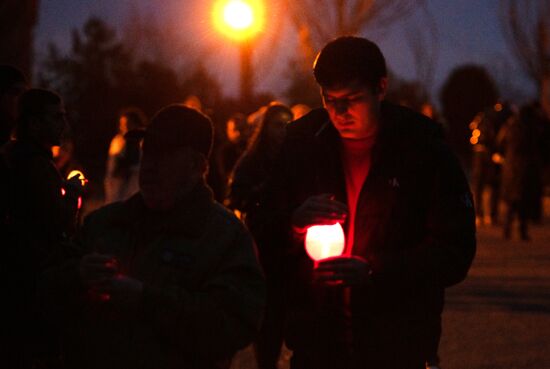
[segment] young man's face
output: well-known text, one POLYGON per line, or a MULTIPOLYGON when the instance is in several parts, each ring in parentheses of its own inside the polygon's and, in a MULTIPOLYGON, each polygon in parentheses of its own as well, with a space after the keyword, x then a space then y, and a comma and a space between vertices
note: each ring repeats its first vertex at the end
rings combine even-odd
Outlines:
POLYGON ((386 79, 382 79, 376 91, 362 84, 356 82, 337 88, 322 88, 322 93, 323 103, 329 114, 330 119, 342 138, 355 139, 360 139, 368 137, 375 133, 378 125, 380 110, 380 103, 384 97, 386 89, 386 79))
POLYGON ((166 211, 172 209, 176 204, 198 181, 202 173, 197 166, 196 154, 191 149, 183 147, 168 151, 161 150, 161 148, 153 147, 147 147, 144 145, 143 155, 140 170, 139 184, 141 193, 147 206, 153 210, 166 211))

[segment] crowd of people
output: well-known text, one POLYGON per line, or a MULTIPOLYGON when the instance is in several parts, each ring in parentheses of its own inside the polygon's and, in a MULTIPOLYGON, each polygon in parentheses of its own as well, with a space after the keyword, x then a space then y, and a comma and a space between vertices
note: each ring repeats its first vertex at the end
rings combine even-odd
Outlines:
POLYGON ((526 242, 530 239, 528 229, 529 222, 541 224, 543 215, 544 175, 543 170, 549 159, 547 146, 550 125, 540 105, 533 103, 518 108, 508 103, 497 103, 476 115, 470 125, 472 133, 470 141, 472 145, 472 174, 471 178, 472 188, 475 196, 477 223, 481 225, 495 225, 502 224, 504 240, 513 237, 513 226, 517 219, 518 236, 526 242), (484 199, 484 194, 488 195, 488 199, 484 199), (502 211, 501 204, 505 205, 502 211))
POLYGON ((445 141, 442 126, 424 114, 385 101, 388 84, 386 61, 377 45, 365 38, 344 36, 327 43, 314 62, 314 76, 320 88, 323 108, 272 102, 248 116, 236 112, 226 121, 224 142, 215 141, 213 124, 196 98, 162 108, 150 120, 136 107, 121 110, 117 133, 110 143, 105 176, 103 205, 81 220, 80 211, 85 181, 77 176, 65 179, 68 172, 81 168, 73 156, 74 144, 62 135, 67 122, 62 98, 51 91, 29 87, 25 78, 15 67, 0 67, 2 138, 1 159, 2 237, 6 252, 1 262, 7 300, 2 318, 0 368, 229 368, 234 353, 253 342, 258 369, 276 369, 283 342, 292 352, 291 369, 422 369, 439 367, 438 350, 445 289, 464 280, 476 252, 476 220, 497 222, 499 193, 508 206, 503 228, 505 237, 511 237, 512 222, 517 215, 521 239, 528 239, 527 219, 540 219, 541 176, 540 111, 531 105, 517 111, 501 103, 477 115, 471 125, 473 154, 472 194, 464 171, 445 141), (309 257, 303 244, 311 226, 341 224, 346 238, 343 254, 316 261, 309 257), (493 189, 489 216, 483 211, 483 193, 488 185, 493 189))

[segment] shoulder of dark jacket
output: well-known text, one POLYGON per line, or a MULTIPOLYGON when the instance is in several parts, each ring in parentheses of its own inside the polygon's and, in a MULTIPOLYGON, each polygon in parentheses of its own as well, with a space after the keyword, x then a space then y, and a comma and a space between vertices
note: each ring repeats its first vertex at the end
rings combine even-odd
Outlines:
POLYGON ((129 199, 124 201, 119 201, 105 205, 93 211, 85 217, 85 224, 95 223, 108 224, 120 224, 130 222, 132 218, 136 217, 138 208, 140 205, 137 203, 142 199, 138 199, 139 194, 136 194, 129 199))
POLYGON ((240 231, 245 232, 246 229, 242 223, 232 211, 220 204, 214 201, 213 207, 213 211, 212 213, 216 220, 221 224, 225 226, 233 228, 240 231))
POLYGON ((409 108, 394 104, 384 101, 381 106, 381 110, 383 123, 389 126, 397 133, 402 136, 412 138, 416 137, 431 138, 439 140, 443 140, 444 136, 442 125, 426 116, 415 111, 409 108))
POLYGON ((318 135, 331 124, 329 116, 327 111, 323 108, 317 108, 310 111, 310 112, 299 119, 292 122, 287 125, 287 137, 291 139, 297 137, 312 136, 318 135))

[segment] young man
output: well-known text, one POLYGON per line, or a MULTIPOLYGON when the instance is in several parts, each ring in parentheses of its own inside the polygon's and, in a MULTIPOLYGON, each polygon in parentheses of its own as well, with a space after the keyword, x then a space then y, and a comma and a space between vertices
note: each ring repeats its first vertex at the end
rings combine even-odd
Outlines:
POLYGON ((410 110, 383 101, 388 85, 385 61, 378 47, 367 39, 355 37, 341 37, 327 44, 317 57, 314 67, 315 77, 321 88, 325 108, 315 110, 288 126, 286 140, 263 207, 272 235, 272 247, 286 246, 285 264, 289 280, 287 344, 293 352, 291 365, 292 369, 357 368, 420 369, 437 357, 445 288, 461 281, 466 275, 475 253, 475 218, 468 184, 456 159, 442 140, 439 127, 435 122, 410 110), (313 225, 332 224, 337 222, 343 225, 346 235, 346 245, 343 256, 321 261, 316 268, 305 252, 303 242, 308 228, 313 225))
POLYGON ((27 368, 53 366, 59 355, 59 347, 52 329, 48 328, 37 306, 36 292, 41 273, 59 253, 63 242, 74 228, 80 186, 73 181, 69 183, 63 180, 52 161, 52 146, 59 145, 61 135, 66 126, 64 103, 58 95, 48 90, 29 89, 19 97, 16 130, 16 140, 6 143, 0 150, 0 228, 4 253, 2 259, 2 268, 5 297, 4 307, 8 312, 1 315, 8 320, 3 322, 2 349, 7 351, 0 356, 0 367, 27 368))
POLYGON ((193 109, 173 104, 158 112, 145 132, 142 161, 140 169, 140 192, 124 202, 116 202, 100 209, 86 218, 77 243, 83 256, 68 263, 64 269, 52 270, 47 277, 53 306, 65 306, 65 312, 59 311, 68 321, 65 343, 67 367, 87 369, 114 368, 227 368, 234 352, 249 343, 257 332, 265 297, 264 281, 251 236, 234 215, 215 202, 204 178, 212 143, 212 123, 207 117, 193 109))

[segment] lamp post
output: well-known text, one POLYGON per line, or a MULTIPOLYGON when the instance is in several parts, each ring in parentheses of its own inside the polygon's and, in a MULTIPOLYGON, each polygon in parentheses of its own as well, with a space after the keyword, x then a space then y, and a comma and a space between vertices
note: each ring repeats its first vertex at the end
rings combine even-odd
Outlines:
POLYGON ((253 81, 254 79, 252 61, 253 39, 262 31, 264 16, 264 7, 261 0, 218 0, 214 7, 214 23, 220 32, 239 44, 240 52, 240 99, 243 106, 250 101, 253 94, 253 81))

